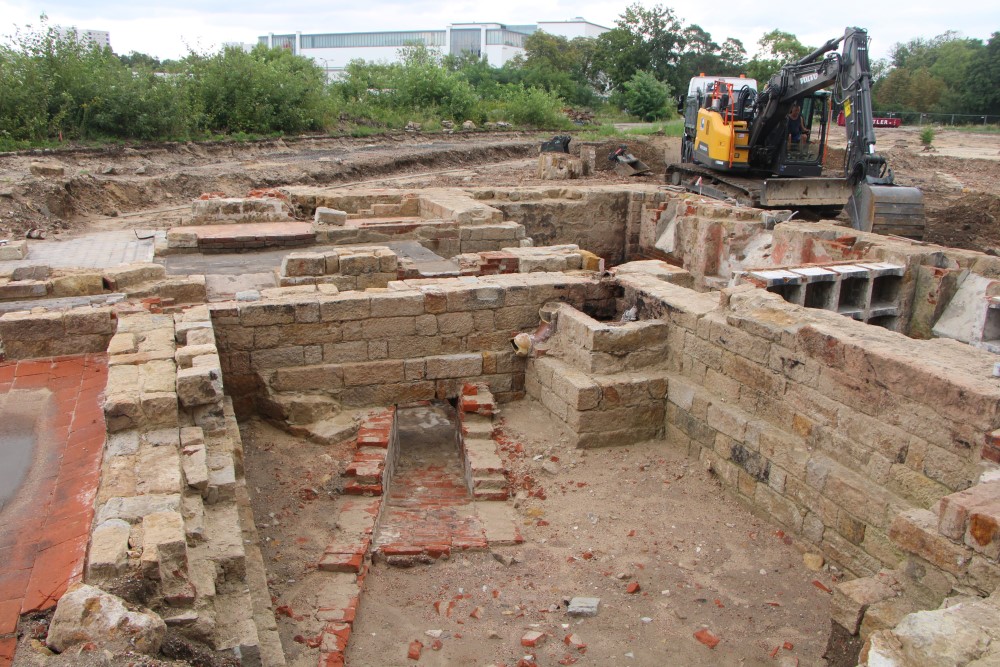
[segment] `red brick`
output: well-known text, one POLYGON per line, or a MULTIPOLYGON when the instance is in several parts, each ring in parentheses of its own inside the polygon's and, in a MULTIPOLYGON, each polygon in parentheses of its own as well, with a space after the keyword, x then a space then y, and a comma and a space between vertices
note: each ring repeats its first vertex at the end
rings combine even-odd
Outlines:
POLYGON ((408 649, 407 656, 410 660, 415 660, 415 661, 420 659, 421 651, 424 645, 418 640, 413 640, 409 645, 408 649))
POLYGON ((521 646, 532 648, 539 646, 543 643, 547 635, 544 633, 536 631, 530 631, 523 635, 520 641, 521 646))
POLYGON ((713 649, 721 642, 720 638, 715 635, 710 631, 706 629, 702 629, 694 633, 694 637, 700 642, 711 649, 713 649))
POLYGON ((318 569, 322 571, 333 572, 342 572, 357 573, 360 571, 364 558, 362 554, 333 554, 327 553, 319 560, 318 569))
POLYGON ((83 564, 89 537, 85 534, 76 539, 66 541, 38 553, 31 576, 26 588, 22 605, 22 614, 34 611, 42 611, 52 608, 70 585, 82 579, 83 564))
POLYGON ((639 592, 641 588, 639 583, 634 581, 629 583, 626 589, 626 593, 631 594, 635 594, 639 592))

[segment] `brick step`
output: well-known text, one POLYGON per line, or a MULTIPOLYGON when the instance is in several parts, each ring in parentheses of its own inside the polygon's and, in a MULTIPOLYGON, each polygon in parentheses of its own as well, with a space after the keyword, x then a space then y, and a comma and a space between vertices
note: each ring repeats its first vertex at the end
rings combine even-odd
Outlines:
POLYGON ((472 413, 463 415, 462 423, 461 427, 463 435, 470 439, 475 438, 490 439, 492 435, 493 429, 492 417, 472 413))
POLYGON ((479 491, 506 491, 508 483, 506 477, 500 476, 492 477, 474 477, 473 484, 474 496, 479 491))

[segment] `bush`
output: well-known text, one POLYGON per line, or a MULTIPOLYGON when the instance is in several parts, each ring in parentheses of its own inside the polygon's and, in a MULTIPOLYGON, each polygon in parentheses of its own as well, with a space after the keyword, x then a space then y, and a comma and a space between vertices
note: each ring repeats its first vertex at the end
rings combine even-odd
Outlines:
POLYGON ((936 133, 933 127, 929 126, 922 129, 919 136, 921 142, 925 148, 930 148, 935 137, 936 133))
POLYGON ((501 98, 484 102, 483 107, 488 110, 483 115, 490 121, 504 121, 540 129, 564 129, 570 127, 570 122, 562 112, 563 102, 557 95, 535 88, 527 88, 520 84, 513 84, 501 87, 501 98))
POLYGON ((668 84, 658 81, 651 72, 640 71, 635 74, 624 84, 621 96, 626 110, 644 121, 652 121, 662 119, 668 115, 668 103, 671 99, 672 91, 668 84))

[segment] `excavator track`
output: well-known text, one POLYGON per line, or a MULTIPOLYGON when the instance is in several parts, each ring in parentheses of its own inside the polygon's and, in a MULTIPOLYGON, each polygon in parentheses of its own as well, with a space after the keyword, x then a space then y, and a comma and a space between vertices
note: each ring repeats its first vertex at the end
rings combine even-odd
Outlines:
MULTIPOLYGON (((671 184, 684 187, 689 191, 714 198, 756 208, 794 209, 801 218, 815 220, 835 218, 842 211, 851 192, 846 188, 842 196, 831 197, 825 194, 814 203, 801 203, 802 198, 809 199, 808 194, 790 199, 784 195, 776 201, 768 201, 764 179, 743 177, 722 173, 691 163, 676 163, 667 166, 666 181, 671 184)), ((820 181, 836 181, 840 179, 776 179, 781 183, 802 183, 820 181)))

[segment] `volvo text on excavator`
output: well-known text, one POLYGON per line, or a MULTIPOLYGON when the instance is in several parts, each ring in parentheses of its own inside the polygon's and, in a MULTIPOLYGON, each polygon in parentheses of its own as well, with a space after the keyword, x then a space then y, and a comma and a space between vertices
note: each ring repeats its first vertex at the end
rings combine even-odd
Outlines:
POLYGON ((916 188, 895 185, 893 174, 884 157, 875 152, 867 31, 848 27, 842 37, 836 38, 797 61, 782 67, 759 92, 753 78, 697 76, 691 80, 684 108, 684 130, 680 162, 667 166, 667 181, 716 198, 731 198, 745 205, 812 211, 824 217, 834 217, 846 206, 854 229, 921 239, 924 232, 923 194, 916 188), (824 178, 823 174, 833 104, 843 105, 847 143, 843 175, 824 178))

